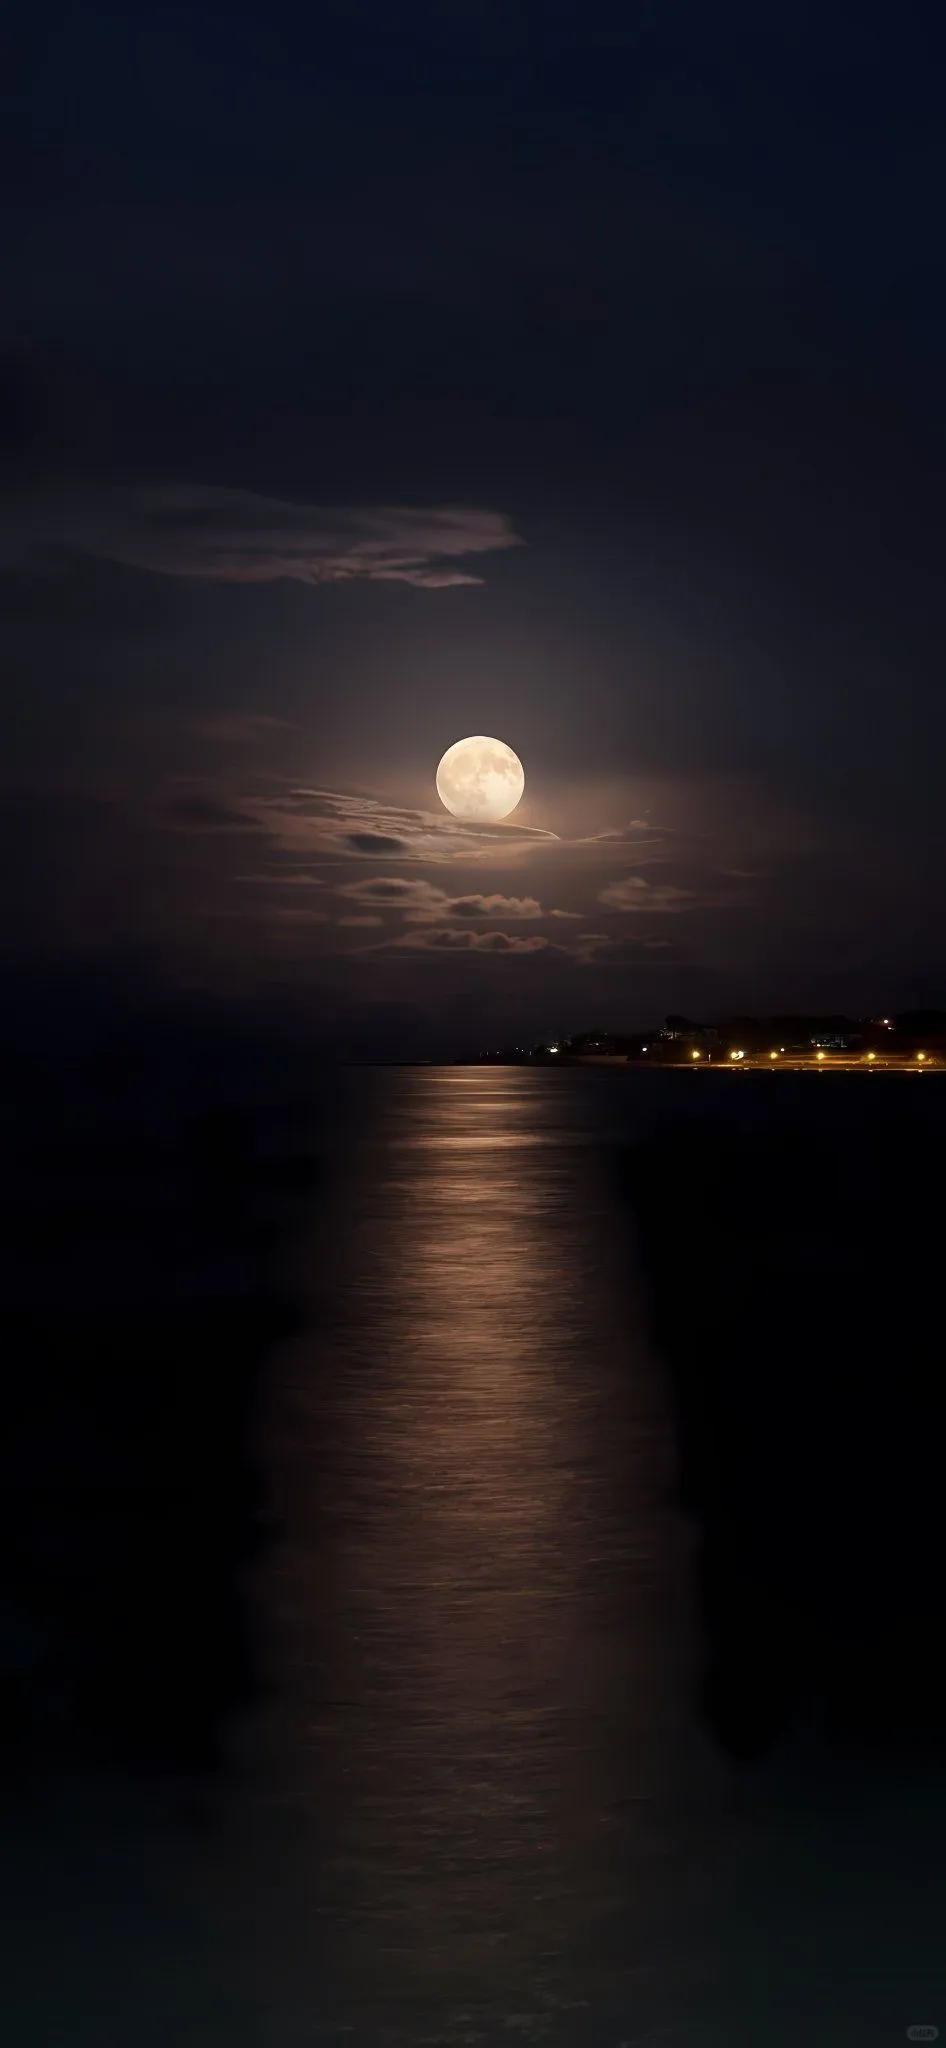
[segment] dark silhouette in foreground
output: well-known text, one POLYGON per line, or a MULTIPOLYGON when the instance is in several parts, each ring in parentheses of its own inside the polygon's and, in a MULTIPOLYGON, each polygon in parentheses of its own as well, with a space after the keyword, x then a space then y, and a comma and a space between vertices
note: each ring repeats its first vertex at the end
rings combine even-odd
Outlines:
POLYGON ((900 1101, 855 1081, 834 1097, 760 1079, 746 1083, 735 1128, 728 1099, 726 1118, 666 1131, 628 1155, 621 1166, 637 1213, 657 1347, 669 1370, 674 1395, 682 1502, 699 1524, 700 1589, 707 1642, 705 1710, 720 1740, 738 1756, 761 1753, 800 1708, 813 1709, 836 1734, 850 1740, 906 1739, 922 1746, 946 1739, 946 1685, 938 1652, 946 1616, 942 1479, 946 1432, 941 1261, 943 1116, 931 1091, 900 1101))

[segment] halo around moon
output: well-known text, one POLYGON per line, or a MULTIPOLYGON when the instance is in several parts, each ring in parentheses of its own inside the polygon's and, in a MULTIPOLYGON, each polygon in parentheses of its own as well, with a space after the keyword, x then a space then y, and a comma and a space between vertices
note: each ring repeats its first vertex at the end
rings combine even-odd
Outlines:
POLYGON ((471 821, 496 822, 508 816, 521 801, 525 780, 522 765, 514 751, 502 741, 479 734, 459 740, 446 751, 439 764, 436 777, 437 792, 446 809, 459 818, 471 821))

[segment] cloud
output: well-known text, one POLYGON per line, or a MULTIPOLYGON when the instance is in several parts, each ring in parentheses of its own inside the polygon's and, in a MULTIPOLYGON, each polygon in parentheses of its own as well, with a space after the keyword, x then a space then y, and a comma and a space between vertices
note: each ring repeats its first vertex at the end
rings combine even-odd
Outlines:
POLYGON ((327 913, 307 906, 291 905, 282 905, 274 908, 267 913, 268 921, 275 921, 284 925, 300 925, 309 926, 328 922, 327 913))
POLYGON ((384 876, 368 878, 339 885, 335 893, 360 903, 392 909, 418 912, 422 915, 441 910, 447 899, 445 893, 420 877, 384 876))
POLYGON ((410 931, 391 941, 384 950, 408 950, 416 952, 455 953, 484 953, 508 955, 522 955, 531 954, 547 949, 549 942, 540 935, 511 935, 501 931, 477 932, 467 929, 440 928, 410 931))
POLYGON ((258 834, 262 828, 238 805, 224 803, 212 797, 196 793, 173 799, 167 806, 165 815, 180 829, 203 832, 211 831, 247 834, 258 834))
POLYGON ((371 795, 297 786, 276 794, 246 796, 242 802, 247 814, 263 827, 280 849, 301 853, 324 852, 343 859, 395 859, 433 865, 454 864, 475 865, 509 861, 541 848, 558 847, 561 843, 553 832, 519 824, 481 825, 458 820, 445 814, 397 805, 371 795))
POLYGON ((407 921, 448 925, 552 920, 561 926, 599 918, 601 908, 613 914, 667 916, 726 904, 719 889, 708 895, 703 874, 695 881, 683 865, 684 849, 677 844, 673 867, 653 873, 661 853, 650 853, 638 832, 658 832, 657 848, 674 836, 641 820, 590 839, 563 837, 541 828, 509 823, 478 825, 356 791, 342 791, 269 780, 217 803, 205 785, 176 793, 175 822, 189 830, 255 829, 260 852, 247 879, 277 890, 315 881, 351 898, 350 908, 397 912, 407 921), (574 895, 574 879, 597 857, 593 894, 599 910, 550 904, 531 893, 539 881, 531 857, 565 863, 555 869, 557 880, 542 879, 543 891, 574 895), (464 869, 463 881, 495 879, 501 888, 466 888, 453 894, 445 870, 464 869), (634 873, 615 876, 614 869, 633 848, 634 873), (522 893, 507 891, 517 869, 529 877, 522 893))
POLYGON ((243 746, 256 744, 274 734, 295 729, 290 721, 269 715, 247 712, 237 712, 195 721, 190 729, 198 736, 227 744, 243 746))
POLYGON ((308 887, 319 888, 325 885, 313 875, 304 869, 282 871, 278 873, 258 873, 234 877, 238 882, 273 887, 308 887))
POLYGON ((569 949, 573 957, 581 961, 589 962, 597 958, 600 952, 612 943, 608 935, 595 932, 582 932, 574 936, 569 949))
POLYGON ((337 921, 339 926, 350 928, 359 928, 378 927, 382 925, 383 921, 381 917, 373 914, 342 916, 337 921))
POLYGON ((505 515, 494 511, 456 506, 433 508, 398 506, 327 508, 265 498, 244 490, 189 484, 116 485, 68 480, 21 498, 1 544, 8 559, 48 558, 57 551, 100 558, 153 573, 236 584, 254 584, 287 580, 319 585, 346 581, 399 582, 430 589, 481 582, 482 578, 454 565, 460 560, 522 545, 505 515))
POLYGON ((637 875, 629 875, 599 891, 598 901, 604 905, 623 913, 675 913, 694 905, 695 899, 690 891, 670 885, 652 885, 637 875))
POLYGON ((657 826, 646 819, 633 819, 623 826, 604 829, 597 833, 579 838, 572 843, 578 846, 609 849, 617 845, 625 844, 634 848, 635 854, 641 849, 660 845, 666 841, 678 836, 672 828, 657 826))
POLYGON ((625 847, 638 865, 651 866, 666 856, 667 842, 679 838, 672 830, 640 819, 590 836, 568 837, 543 827, 524 824, 517 819, 483 824, 424 809, 400 806, 370 794, 297 786, 276 794, 246 798, 247 808, 284 847, 324 850, 345 858, 406 860, 428 864, 498 865, 523 859, 535 853, 600 857, 610 863, 625 847))
POLYGON ((545 913, 537 899, 529 897, 523 898, 493 894, 487 895, 471 894, 446 900, 444 907, 447 914, 466 920, 494 919, 500 917, 519 919, 533 919, 557 913, 545 913))
POLYGON ((378 832, 357 832, 345 835, 343 843, 355 852, 378 857, 407 855, 410 851, 409 842, 404 839, 378 832))
POLYGON ((578 933, 566 948, 569 954, 581 964, 647 964, 648 956, 665 951, 670 947, 667 939, 625 939, 598 932, 578 933))
POLYGON ((459 919, 464 922, 493 921, 500 919, 534 920, 549 916, 570 916, 567 912, 546 912, 537 898, 474 893, 454 897, 420 877, 378 876, 339 885, 335 893, 360 903, 401 912, 408 922, 424 922, 445 918, 459 919))

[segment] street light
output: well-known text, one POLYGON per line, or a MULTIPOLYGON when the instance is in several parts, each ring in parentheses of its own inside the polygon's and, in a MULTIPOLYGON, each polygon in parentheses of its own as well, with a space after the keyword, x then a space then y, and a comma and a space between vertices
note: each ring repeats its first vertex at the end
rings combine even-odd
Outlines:
POLYGON ((816 1055, 817 1060, 822 1063, 825 1059, 826 1055, 824 1050, 819 1050, 816 1055))

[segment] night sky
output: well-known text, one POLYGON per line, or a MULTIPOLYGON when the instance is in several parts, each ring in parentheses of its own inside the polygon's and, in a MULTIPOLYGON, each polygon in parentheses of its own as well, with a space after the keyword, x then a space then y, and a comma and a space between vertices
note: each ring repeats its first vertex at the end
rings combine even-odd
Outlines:
POLYGON ((891 1009, 946 1000, 943 777, 943 85, 933 12, 721 4, 388 6, 331 0, 312 8, 103 7, 23 11, 13 38, 3 226, 2 495, 4 734, 3 954, 15 972, 303 1007, 319 1040, 364 1052, 449 1053, 491 1040, 743 1009, 891 1009), (461 828, 438 805, 433 778, 443 749, 466 733, 498 734, 524 761, 527 794, 505 826, 461 828))

